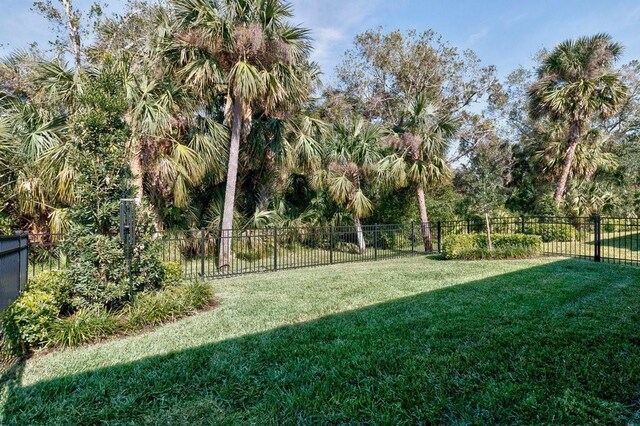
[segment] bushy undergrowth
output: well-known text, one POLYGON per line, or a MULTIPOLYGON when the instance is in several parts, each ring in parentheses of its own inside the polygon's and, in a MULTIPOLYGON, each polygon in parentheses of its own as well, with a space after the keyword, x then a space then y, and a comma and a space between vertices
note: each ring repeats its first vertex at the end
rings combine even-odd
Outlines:
POLYGON ((459 259, 463 260, 484 259, 521 258, 537 256, 542 255, 542 238, 537 235, 515 234, 496 234, 492 235, 492 240, 493 250, 489 250, 488 245, 488 240, 486 234, 463 234, 459 235, 450 235, 443 238, 443 256, 447 259, 459 259))
POLYGON ((52 326, 56 320, 59 310, 54 297, 50 294, 41 290, 26 291, 9 307, 0 314, 3 335, 2 342, 3 350, 10 354, 19 355, 29 352, 31 348, 38 347, 46 344, 49 340, 49 334, 52 326))
POLYGON ((541 236, 543 242, 570 242, 576 240, 581 240, 580 235, 571 224, 547 223, 538 223, 527 227, 527 234, 537 235, 541 236))
POLYGON ((77 285, 72 285, 68 278, 73 276, 58 272, 43 273, 29 281, 27 289, 1 316, 3 337, 2 350, 9 355, 22 355, 45 346, 74 346, 119 333, 137 330, 149 325, 155 325, 190 314, 208 305, 213 297, 212 290, 208 284, 201 282, 191 283, 182 281, 183 273, 179 264, 162 264, 161 268, 163 280, 158 288, 149 288, 137 293, 133 301, 125 301, 116 306, 110 306, 99 303, 77 305, 77 298, 74 294, 77 285))

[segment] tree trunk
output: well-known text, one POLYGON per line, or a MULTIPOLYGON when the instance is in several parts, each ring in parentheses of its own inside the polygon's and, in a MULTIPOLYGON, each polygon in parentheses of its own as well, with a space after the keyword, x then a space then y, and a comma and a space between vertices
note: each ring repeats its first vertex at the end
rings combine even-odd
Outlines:
POLYGON ((135 141, 131 140, 131 150, 129 163, 130 169, 132 176, 132 183, 134 191, 134 198, 138 204, 142 201, 143 195, 143 174, 140 150, 135 141))
POLYGON ((235 205, 235 197, 238 169, 238 161, 242 128, 243 112, 243 107, 241 101, 233 99, 232 122, 232 131, 229 150, 229 156, 224 203, 221 227, 221 234, 218 265, 218 269, 225 270, 230 267, 234 209, 235 205))
POLYGON ((356 230, 358 246, 359 250, 359 254, 363 254, 365 252, 366 248, 366 244, 360 220, 357 216, 354 215, 354 221, 356 230))
POLYGON ((489 251, 493 251, 493 248, 491 236, 492 235, 491 228, 491 223, 489 213, 489 211, 485 209, 486 232, 487 238, 487 242, 489 251))
POLYGON ((433 251, 430 229, 429 221, 427 212, 426 207, 426 202, 424 188, 422 184, 418 184, 417 189, 417 197, 420 217, 421 223, 421 231, 423 239, 425 253, 429 253, 433 251))
POLYGON ((64 8, 67 20, 67 24, 69 40, 74 58, 75 66, 75 74, 79 72, 81 65, 81 50, 80 21, 80 17, 78 13, 73 11, 73 7, 70 0, 61 0, 64 8))
POLYGON ((580 139, 580 124, 573 124, 572 123, 568 140, 568 147, 561 175, 558 182, 554 197, 554 201, 557 207, 563 202, 568 180, 572 167, 576 149, 580 139))

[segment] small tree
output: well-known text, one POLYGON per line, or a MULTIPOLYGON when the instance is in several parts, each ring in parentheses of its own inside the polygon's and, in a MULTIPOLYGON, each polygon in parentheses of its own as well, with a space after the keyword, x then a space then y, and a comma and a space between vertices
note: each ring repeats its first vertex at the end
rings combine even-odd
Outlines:
POLYGON ((469 198, 471 207, 481 211, 484 216, 488 246, 489 250, 493 250, 491 222, 491 213, 496 209, 504 206, 507 196, 507 191, 505 184, 509 177, 510 147, 494 137, 477 146, 476 150, 470 157, 469 163, 458 172, 457 183, 469 198))

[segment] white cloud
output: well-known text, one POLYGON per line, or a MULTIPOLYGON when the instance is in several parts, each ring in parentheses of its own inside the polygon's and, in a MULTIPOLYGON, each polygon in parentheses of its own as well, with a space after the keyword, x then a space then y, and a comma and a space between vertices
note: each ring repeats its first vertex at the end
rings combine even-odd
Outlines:
POLYGON ((481 30, 477 32, 470 35, 467 40, 467 45, 472 46, 477 42, 485 38, 488 34, 488 27, 487 29, 486 27, 481 30))
POLYGON ((324 73, 330 76, 345 50, 349 47, 353 37, 363 29, 377 25, 375 16, 380 7, 384 4, 384 0, 293 0, 294 14, 294 21, 310 29, 314 48, 312 59, 319 63, 324 73))

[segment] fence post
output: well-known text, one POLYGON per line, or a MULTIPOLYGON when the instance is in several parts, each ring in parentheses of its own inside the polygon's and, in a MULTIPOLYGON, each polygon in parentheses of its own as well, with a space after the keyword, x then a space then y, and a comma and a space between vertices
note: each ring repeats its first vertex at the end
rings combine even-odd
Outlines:
POLYGON ((205 228, 201 228, 200 232, 201 232, 201 269, 200 273, 201 279, 205 280, 204 279, 205 273, 205 228))
POLYGON ((330 252, 330 264, 333 264, 334 260, 333 261, 334 249, 334 226, 330 224, 329 228, 329 232, 330 234, 329 238, 329 242, 330 248, 329 246, 330 252))
POLYGON ((522 215, 521 218, 521 233, 525 234, 526 232, 526 220, 524 215, 522 215))
POLYGON ((471 220, 467 219, 467 234, 470 234, 471 232, 471 226, 470 221, 471 220))
POLYGON ((412 253, 415 253, 415 234, 414 223, 412 220, 411 225, 411 247, 412 253))
POLYGON ((274 272, 278 270, 278 259, 277 255, 278 241, 278 230, 277 226, 274 226, 274 272))
POLYGON ((374 259, 377 260, 378 256, 378 225, 377 223, 374 227, 374 259))
POLYGON ((441 221, 438 221, 437 224, 437 241, 438 253, 441 253, 441 242, 442 238, 441 221))
POLYGON ((594 262, 601 262, 601 219, 600 215, 596 214, 593 218, 594 224, 594 262))

